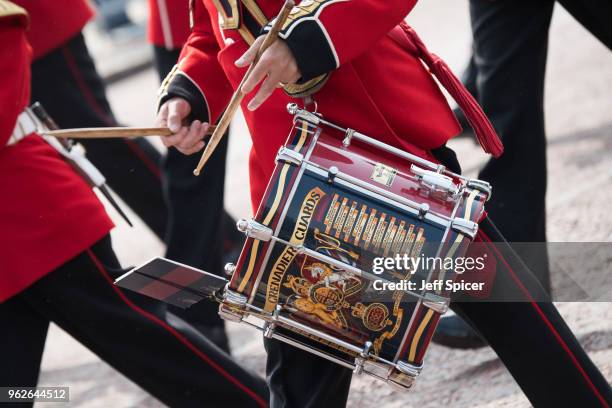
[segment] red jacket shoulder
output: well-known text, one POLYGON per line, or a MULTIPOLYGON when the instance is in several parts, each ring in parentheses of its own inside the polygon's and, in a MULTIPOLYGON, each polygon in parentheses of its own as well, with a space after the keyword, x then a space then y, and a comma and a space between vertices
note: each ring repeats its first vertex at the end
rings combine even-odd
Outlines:
POLYGON ((34 55, 34 59, 41 57, 61 45, 69 39, 79 33, 94 14, 92 9, 86 0, 14 0, 14 2, 25 9, 30 16, 30 29, 27 34, 29 43, 32 47, 34 55))

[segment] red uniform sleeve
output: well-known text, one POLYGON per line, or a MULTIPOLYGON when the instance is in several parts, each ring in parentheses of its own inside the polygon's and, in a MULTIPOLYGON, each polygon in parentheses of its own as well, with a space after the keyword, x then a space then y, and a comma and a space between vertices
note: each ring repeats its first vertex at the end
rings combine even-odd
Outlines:
POLYGON ((403 20, 416 4, 416 0, 304 0, 294 8, 279 35, 287 42, 295 57, 302 74, 302 82, 331 71, 361 54, 372 46, 382 37, 403 20))
POLYGON ((224 110, 232 94, 232 89, 222 68, 218 61, 217 56, 220 50, 214 34, 210 18, 206 9, 201 1, 195 1, 193 13, 194 17, 194 27, 181 53, 178 63, 163 82, 160 91, 160 105, 167 100, 176 96, 184 98, 191 104, 193 119, 214 123, 224 110))
POLYGON ((0 52, 0 100, 2 104, 0 111, 0 149, 4 148, 15 127, 17 117, 27 105, 29 99, 31 51, 26 39, 26 30, 28 23, 28 18, 25 10, 9 2, 0 0, 0 44, 2 44, 2 52, 0 52))

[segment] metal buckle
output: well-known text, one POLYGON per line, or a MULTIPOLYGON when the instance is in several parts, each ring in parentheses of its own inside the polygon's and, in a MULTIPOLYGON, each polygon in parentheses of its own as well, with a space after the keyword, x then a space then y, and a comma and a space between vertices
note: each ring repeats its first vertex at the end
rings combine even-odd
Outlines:
POLYGON ((474 239, 478 231, 478 223, 462 218, 454 218, 451 222, 451 229, 455 231, 463 234, 470 237, 472 239, 474 239))
POLYGON ((270 241, 271 238, 272 240, 273 230, 251 219, 240 219, 237 223, 237 229, 242 232, 248 237, 256 239, 262 241, 270 241))
POLYGON ((303 159, 303 155, 300 153, 286 147, 282 146, 279 150, 275 159, 277 163, 280 161, 298 166, 301 166, 303 159))

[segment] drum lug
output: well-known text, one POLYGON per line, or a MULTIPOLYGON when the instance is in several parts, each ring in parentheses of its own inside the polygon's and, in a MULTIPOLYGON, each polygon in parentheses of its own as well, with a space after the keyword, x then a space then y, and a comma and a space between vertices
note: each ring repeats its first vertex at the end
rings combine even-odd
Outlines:
POLYGON ((331 166, 328 170, 327 181, 329 184, 333 184, 334 180, 338 174, 339 173, 339 169, 335 166, 331 166))
POLYGON ((451 195, 456 195, 460 189, 455 184, 452 178, 444 175, 437 172, 432 171, 423 169, 413 164, 411 166, 411 171, 416 174, 417 178, 426 186, 435 190, 440 190, 447 193, 451 195))
POLYGON ((350 128, 347 128, 345 133, 345 137, 342 142, 343 146, 343 147, 347 148, 350 146, 351 142, 352 139, 355 132, 355 130, 350 128))
POLYGON ((363 350, 361 351, 360 356, 355 358, 355 366, 354 371, 353 369, 354 374, 359 375, 363 372, 365 362, 369 356, 370 351, 373 345, 371 341, 367 341, 364 346, 363 350))
POLYGON ((275 308, 275 309, 271 318, 272 322, 266 322, 264 326, 263 327, 263 333, 265 338, 273 338, 273 336, 275 332, 276 326, 276 321, 278 321, 278 318, 280 314, 280 312, 282 308, 279 304, 275 308))
POLYGON ((472 239, 474 239, 478 231, 478 223, 462 218, 454 218, 451 222, 451 229, 457 232, 468 236, 472 239))
POLYGON ((314 125, 319 125, 321 121, 321 118, 315 114, 303 109, 300 109, 296 103, 289 103, 287 106, 287 111, 292 115, 294 115, 294 121, 299 118, 314 125))
POLYGON ((466 185, 467 187, 480 191, 486 195, 487 196, 486 200, 488 201, 491 196, 492 192, 492 188, 491 184, 483 180, 475 179, 468 179, 466 185))
POLYGON ((418 366, 402 361, 397 361, 395 365, 396 368, 402 373, 414 378, 418 377, 423 367, 423 365, 418 366))
POLYGON ((262 241, 270 241, 272 238, 273 230, 251 219, 240 219, 237 223, 237 229, 242 232, 248 237, 256 239, 262 241))
POLYGON ((263 333, 264 337, 269 339, 273 337, 275 326, 275 324, 267 322, 266 322, 263 327, 263 333))
POLYGON ((246 296, 233 290, 229 289, 229 282, 225 288, 224 295, 223 297, 224 301, 234 306, 240 307, 242 308, 246 307, 247 301, 246 296))
POLYGON ((219 306, 218 314, 221 319, 237 323, 241 322, 244 316, 244 313, 239 311, 235 310, 235 308, 226 306, 225 304, 221 303, 219 306))
POLYGON ((419 220, 423 220, 425 216, 429 211, 430 207, 429 204, 425 203, 423 203, 419 205, 419 212, 418 216, 419 220))
POLYGON ((449 308, 450 300, 447 298, 437 295, 433 293, 427 293, 424 295, 424 299, 422 303, 425 307, 427 307, 440 314, 443 314, 447 312, 449 308))
POLYGON ((278 163, 280 161, 298 166, 301 166, 303 159, 303 155, 293 150, 283 146, 279 150, 276 157, 276 162, 278 163))
POLYGON ((247 303, 247 299, 244 295, 229 289, 229 282, 225 288, 223 295, 222 303, 220 305, 218 313, 222 319, 235 322, 241 322, 246 315, 245 311, 247 303))

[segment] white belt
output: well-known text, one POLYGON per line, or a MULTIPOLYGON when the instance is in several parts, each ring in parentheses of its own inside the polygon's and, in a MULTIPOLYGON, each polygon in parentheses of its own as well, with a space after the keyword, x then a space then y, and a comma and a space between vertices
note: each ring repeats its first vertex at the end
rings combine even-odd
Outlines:
POLYGON ((11 145, 15 144, 38 129, 38 124, 28 111, 24 111, 18 116, 16 124, 13 132, 8 140, 7 145, 11 145))

